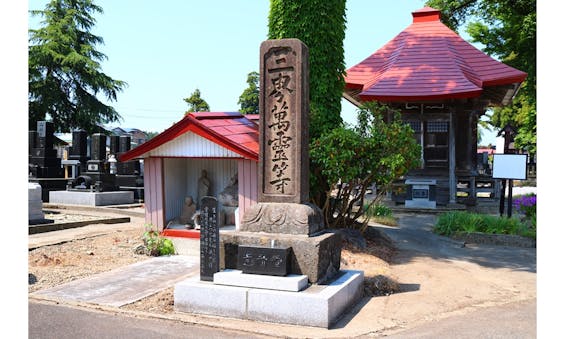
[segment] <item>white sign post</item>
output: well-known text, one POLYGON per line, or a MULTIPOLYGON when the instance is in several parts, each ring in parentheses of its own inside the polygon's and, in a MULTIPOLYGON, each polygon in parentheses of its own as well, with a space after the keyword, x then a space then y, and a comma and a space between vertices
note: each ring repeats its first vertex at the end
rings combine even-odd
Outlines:
MULTIPOLYGON (((493 154, 493 173, 492 177, 505 180, 508 180, 508 187, 509 191, 508 196, 508 217, 510 218, 512 214, 512 192, 513 180, 526 180, 527 176, 527 169, 526 165, 527 161, 527 155, 523 154, 493 154)), ((505 194, 504 184, 502 187, 500 209, 500 215, 503 216, 505 194)))

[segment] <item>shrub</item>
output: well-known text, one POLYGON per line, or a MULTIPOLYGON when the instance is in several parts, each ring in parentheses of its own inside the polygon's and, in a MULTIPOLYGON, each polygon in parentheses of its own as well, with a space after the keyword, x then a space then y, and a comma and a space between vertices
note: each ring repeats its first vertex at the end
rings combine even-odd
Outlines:
POLYGON ((171 240, 160 236, 158 231, 150 224, 145 225, 146 230, 143 234, 142 238, 145 248, 147 254, 153 256, 171 255, 175 254, 174 244, 171 240))
POLYGON ((524 195, 513 197, 513 205, 516 211, 525 215, 525 216, 532 225, 532 227, 536 228, 537 208, 537 196, 534 194, 528 194, 524 195))
POLYGON ((532 238, 536 238, 536 231, 535 227, 530 227, 516 218, 509 218, 458 211, 452 211, 440 215, 433 229, 434 232, 441 235, 450 236, 459 232, 468 233, 472 233, 503 234, 518 235, 532 238))

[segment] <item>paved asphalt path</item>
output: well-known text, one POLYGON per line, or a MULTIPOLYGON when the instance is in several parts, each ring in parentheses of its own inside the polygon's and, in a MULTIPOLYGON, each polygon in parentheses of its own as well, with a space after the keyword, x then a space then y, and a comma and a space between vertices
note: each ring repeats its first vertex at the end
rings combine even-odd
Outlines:
POLYGON ((445 338, 456 339, 483 338, 532 339, 537 337, 536 314, 536 301, 529 301, 521 303, 495 307, 491 307, 468 314, 458 316, 454 316, 438 321, 427 323, 396 334, 387 335, 387 338, 394 339, 430 339, 445 338))
POLYGON ((133 317, 125 314, 116 314, 88 309, 82 309, 63 305, 29 302, 29 328, 28 339, 75 339, 79 338, 86 339, 92 338, 101 339, 114 339, 118 338, 137 339, 209 338, 266 338, 268 337, 253 334, 208 327, 162 319, 133 317))

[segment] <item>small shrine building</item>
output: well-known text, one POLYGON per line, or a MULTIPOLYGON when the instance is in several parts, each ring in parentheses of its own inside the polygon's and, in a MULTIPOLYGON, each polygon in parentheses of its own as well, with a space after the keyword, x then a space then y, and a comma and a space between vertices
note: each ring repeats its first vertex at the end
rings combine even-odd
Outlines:
POLYGON ((464 182, 469 184, 468 195, 463 202, 472 204, 476 199, 475 185, 478 180, 486 178, 477 171, 477 122, 489 107, 509 105, 527 74, 498 61, 487 55, 463 39, 440 21, 440 11, 429 7, 425 7, 412 13, 413 23, 367 58, 346 71, 344 97, 357 107, 368 101, 376 101, 388 104, 401 112, 402 117, 414 130, 417 141, 422 147, 421 168, 410 171, 406 177, 410 180, 432 180, 436 186, 435 198, 440 205, 458 203, 457 187, 464 182))
MULTIPOLYGON (((183 119, 153 138, 120 156, 120 162, 135 159, 144 159, 145 222, 151 224, 161 231, 165 230, 168 222, 181 215, 185 198, 190 196, 198 204, 199 189, 197 184, 204 170, 210 183, 208 196, 218 197, 236 181, 237 188, 234 199, 241 217, 246 208, 257 202, 257 166, 259 149, 258 138, 258 124, 237 112, 199 112, 186 114, 183 119)), ((167 235, 188 237, 191 230, 167 230, 167 235)), ((192 236, 198 237, 198 232, 192 231, 192 236)))

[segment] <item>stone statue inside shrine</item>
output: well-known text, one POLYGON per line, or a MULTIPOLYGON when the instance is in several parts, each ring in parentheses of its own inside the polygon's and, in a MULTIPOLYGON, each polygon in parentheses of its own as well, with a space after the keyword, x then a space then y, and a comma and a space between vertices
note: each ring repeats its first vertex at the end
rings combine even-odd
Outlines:
POLYGON ((223 191, 218 195, 218 200, 222 207, 223 216, 225 225, 236 225, 236 220, 235 211, 237 208, 239 203, 238 186, 238 173, 236 173, 231 177, 229 185, 225 187, 223 191))
POLYGON ((196 212, 196 206, 191 196, 187 196, 185 199, 182 210, 181 215, 169 221, 166 228, 180 228, 178 227, 186 228, 190 228, 188 229, 194 228, 194 222, 193 217, 196 212))
POLYGON ((198 181, 198 203, 200 204, 203 197, 208 196, 209 196, 210 192, 210 181, 207 175, 207 171, 206 170, 202 170, 202 172, 201 176, 198 181))
POLYGON ((238 205, 238 175, 239 174, 235 173, 230 180, 230 182, 218 196, 218 201, 224 206, 237 207, 238 205))

